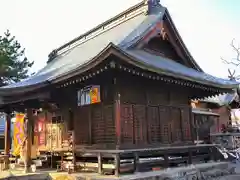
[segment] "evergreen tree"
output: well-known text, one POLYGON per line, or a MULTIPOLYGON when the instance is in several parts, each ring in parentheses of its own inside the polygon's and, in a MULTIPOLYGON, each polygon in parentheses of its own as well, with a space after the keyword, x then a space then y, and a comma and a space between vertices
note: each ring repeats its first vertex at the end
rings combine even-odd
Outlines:
POLYGON ((32 66, 34 62, 31 62, 26 58, 25 53, 25 49, 21 47, 20 43, 15 39, 15 36, 12 36, 8 29, 4 34, 3 36, 0 36, 0 86, 6 85, 11 83, 20 81, 23 79, 27 78, 29 75, 29 70, 32 66))

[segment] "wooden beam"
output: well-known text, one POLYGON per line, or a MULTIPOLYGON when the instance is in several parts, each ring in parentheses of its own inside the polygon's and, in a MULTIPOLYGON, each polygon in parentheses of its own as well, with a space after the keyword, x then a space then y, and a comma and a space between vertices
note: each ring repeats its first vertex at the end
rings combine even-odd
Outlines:
MULTIPOLYGON (((11 139, 11 116, 9 112, 6 113, 5 128, 5 145, 4 150, 5 156, 6 154, 9 158, 10 155, 11 139)), ((7 159, 6 166, 7 170, 9 167, 9 159, 8 157, 7 159)))

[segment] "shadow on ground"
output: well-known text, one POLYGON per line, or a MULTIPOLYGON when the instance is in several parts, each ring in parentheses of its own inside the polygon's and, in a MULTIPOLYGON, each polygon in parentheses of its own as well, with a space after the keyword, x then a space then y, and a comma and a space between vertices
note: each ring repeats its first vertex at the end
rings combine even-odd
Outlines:
POLYGON ((8 172, 0 172, 0 180, 52 180, 52 179, 50 175, 46 173, 47 174, 36 174, 30 175, 32 174, 17 176, 15 176, 8 172))

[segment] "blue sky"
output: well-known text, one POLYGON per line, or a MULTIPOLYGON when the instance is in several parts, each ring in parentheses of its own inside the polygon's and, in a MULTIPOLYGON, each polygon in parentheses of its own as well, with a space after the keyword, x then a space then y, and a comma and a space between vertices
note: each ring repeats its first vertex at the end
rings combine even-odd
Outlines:
MULTIPOLYGON (((112 1, 108 0, 95 1, 71 0, 1 0, 1 7, 0 15, 1 19, 0 28, 0 35, 8 28, 26 49, 26 54, 28 58, 35 61, 33 71, 37 71, 45 65, 47 60, 47 55, 54 49, 88 30, 129 7, 141 1, 142 0, 116 0, 112 1)), ((228 59, 234 56, 229 45, 234 37, 240 43, 240 11, 240 1, 234 0, 229 1, 225 0, 161 0, 162 4, 167 7, 178 30, 190 52, 202 68, 208 73, 221 77, 227 77, 227 66, 221 62, 220 56, 228 59)))

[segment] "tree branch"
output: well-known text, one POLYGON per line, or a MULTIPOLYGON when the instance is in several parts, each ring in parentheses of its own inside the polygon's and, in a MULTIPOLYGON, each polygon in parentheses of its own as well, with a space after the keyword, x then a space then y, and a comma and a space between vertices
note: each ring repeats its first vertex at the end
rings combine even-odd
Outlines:
MULTIPOLYGON (((233 50, 236 53, 236 57, 232 58, 229 60, 227 60, 221 57, 221 60, 224 61, 222 62, 226 64, 235 66, 236 68, 240 66, 240 48, 238 44, 238 46, 234 43, 235 39, 233 39, 230 45, 233 50)), ((229 77, 228 75, 229 79, 234 80, 240 79, 240 76, 236 76, 236 74, 235 76, 236 70, 230 71, 232 70, 228 69, 229 77)))
POLYGON ((236 57, 232 58, 231 60, 227 60, 221 57, 222 61, 227 64, 231 64, 235 66, 239 66, 240 64, 240 49, 239 45, 238 47, 234 44, 234 40, 236 39, 233 39, 230 45, 235 53, 236 53, 236 57))
MULTIPOLYGON (((239 66, 240 65, 240 62, 239 63, 237 63, 232 60, 231 61, 226 60, 223 58, 221 57, 221 59, 225 64, 230 64, 235 66, 239 66)), ((240 60, 239 60, 240 61, 240 60)))
POLYGON ((240 62, 240 47, 238 46, 237 48, 234 44, 234 40, 236 39, 233 39, 231 45, 231 46, 236 53, 236 58, 234 58, 234 60, 240 62))

